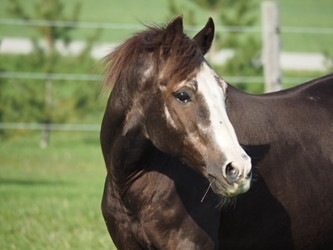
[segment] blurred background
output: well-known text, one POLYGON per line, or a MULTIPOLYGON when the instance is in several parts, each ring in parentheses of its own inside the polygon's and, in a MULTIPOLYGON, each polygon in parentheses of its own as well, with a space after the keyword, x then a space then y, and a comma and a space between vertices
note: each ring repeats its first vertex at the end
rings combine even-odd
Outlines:
MULTIPOLYGON (((262 0, 153 0, 79 0, 0 0, 0 219, 0 249, 113 249, 113 245, 105 227, 100 210, 100 205, 105 175, 105 169, 99 144, 99 130, 107 95, 100 92, 104 69, 101 59, 116 46, 134 33, 144 29, 144 24, 148 25, 166 23, 179 14, 184 14, 185 31, 191 36, 202 28, 210 15, 217 25, 215 42, 207 58, 218 74, 231 84, 249 93, 261 93, 265 92, 262 59, 262 0)), ((282 88, 287 88, 333 71, 333 21, 331 17, 333 1, 323 0, 279 0, 280 30, 280 64, 282 88)))

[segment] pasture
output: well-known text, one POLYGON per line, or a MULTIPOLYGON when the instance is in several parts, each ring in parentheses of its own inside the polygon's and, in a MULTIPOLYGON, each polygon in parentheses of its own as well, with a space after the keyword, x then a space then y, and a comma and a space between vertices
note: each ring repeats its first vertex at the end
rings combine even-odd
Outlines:
POLYGON ((51 132, 51 144, 47 149, 41 150, 38 145, 40 133, 30 131, 13 138, 5 143, 0 143, 0 249, 38 249, 42 250, 63 249, 112 249, 113 244, 109 236, 101 213, 100 204, 104 185, 105 169, 100 149, 98 132, 88 132, 84 133, 72 132, 51 132))

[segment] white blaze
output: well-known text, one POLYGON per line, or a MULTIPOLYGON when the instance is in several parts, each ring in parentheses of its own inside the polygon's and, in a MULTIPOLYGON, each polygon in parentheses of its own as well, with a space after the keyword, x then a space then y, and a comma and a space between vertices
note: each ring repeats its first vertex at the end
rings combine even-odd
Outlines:
MULTIPOLYGON (((211 122, 209 130, 215 140, 216 145, 220 152, 224 154, 227 159, 226 164, 233 162, 240 165, 241 169, 238 169, 242 172, 249 173, 251 166, 250 159, 245 152, 240 146, 233 127, 227 115, 225 103, 225 91, 227 87, 226 83, 221 79, 222 86, 218 83, 216 78, 218 77, 214 71, 213 71, 205 62, 196 77, 198 85, 198 92, 202 94, 208 107, 210 114, 210 122, 211 122)), ((226 166, 225 164, 222 168, 223 170, 226 166)))
POLYGON ((170 114, 170 113, 167 106, 165 104, 164 108, 165 116, 167 121, 173 128, 177 128, 175 123, 171 115, 170 114))

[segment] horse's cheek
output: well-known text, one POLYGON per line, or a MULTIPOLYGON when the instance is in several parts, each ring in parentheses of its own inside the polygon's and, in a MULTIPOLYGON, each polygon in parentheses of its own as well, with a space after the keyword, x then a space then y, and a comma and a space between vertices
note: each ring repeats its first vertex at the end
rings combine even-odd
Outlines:
POLYGON ((154 105, 150 105, 146 112, 148 115, 145 120, 145 129, 148 136, 148 139, 160 150, 167 153, 170 149, 169 148, 165 142, 168 140, 169 134, 165 129, 165 121, 161 118, 160 114, 161 110, 155 107, 160 107, 158 106, 160 105, 156 104, 154 105))

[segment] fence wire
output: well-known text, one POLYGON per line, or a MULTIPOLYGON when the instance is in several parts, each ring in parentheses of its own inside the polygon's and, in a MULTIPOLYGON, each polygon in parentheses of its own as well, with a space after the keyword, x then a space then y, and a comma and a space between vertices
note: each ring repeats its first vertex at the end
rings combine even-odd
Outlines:
POLYGON ((100 129, 101 125, 95 124, 53 124, 33 123, 0 123, 0 129, 17 130, 43 130, 47 129, 53 131, 100 131, 100 129))
MULTIPOLYGON (((141 24, 133 24, 113 23, 91 22, 80 22, 68 21, 46 20, 30 20, 16 19, 0 18, 0 24, 5 25, 35 26, 67 27, 77 28, 100 29, 126 30, 139 30, 145 27, 141 24)), ((300 33, 323 34, 333 34, 333 28, 327 27, 307 27, 285 26, 281 26, 280 30, 284 33, 300 33)), ((262 32, 262 26, 216 26, 215 30, 222 32, 262 32)), ((185 26, 185 29, 191 31, 196 31, 201 29, 201 26, 191 25, 193 26, 185 26)))
POLYGON ((15 79, 26 79, 43 80, 47 80, 45 79, 52 80, 63 80, 82 81, 100 81, 104 80, 102 75, 92 74, 74 74, 54 73, 45 73, 25 72, 0 72, 0 78, 15 79))
MULTIPOLYGON (((49 80, 56 80, 87 81, 101 81, 105 78, 103 75, 95 74, 73 74, 51 73, 45 73, 23 72, 0 72, 0 78, 15 79, 44 80, 48 79, 49 80)), ((265 78, 258 76, 260 77, 254 76, 223 76, 222 78, 231 83, 263 83, 265 78)), ((290 84, 295 84, 304 82, 310 80, 310 78, 294 77, 283 77, 283 83, 290 84)), ((30 84, 37 84, 37 81, 30 84)))
MULTIPOLYGON (((0 24, 4 25, 23 26, 42 26, 83 28, 92 29, 132 30, 139 30, 144 27, 140 24, 103 23, 97 22, 74 22, 70 21, 30 20, 0 18, 0 24)), ((91 74, 70 74, 54 73, 22 72, 0 72, 0 78, 15 79, 28 79, 43 80, 47 79, 54 80, 89 81, 103 81, 103 75, 91 74)), ((32 123, 0 123, 0 129, 25 130, 43 130, 46 128, 53 131, 100 131, 100 124, 54 124, 32 123)), ((280 29, 282 33, 297 33, 320 34, 333 34, 333 28, 301 27, 282 26, 280 29)), ((262 33, 262 26, 217 26, 215 31, 226 32, 253 32, 262 33)), ((241 76, 225 76, 224 79, 229 82, 234 83, 260 83, 264 81, 263 77, 241 76)), ((283 77, 283 83, 290 84, 298 84, 309 80, 308 78, 290 77, 283 77)), ((189 31, 196 31, 202 28, 199 26, 185 26, 185 29, 189 31)))

